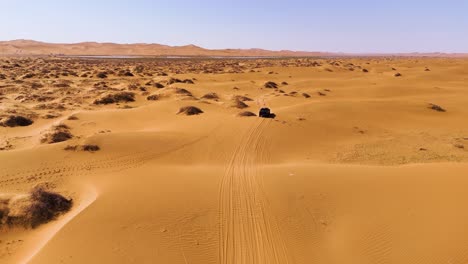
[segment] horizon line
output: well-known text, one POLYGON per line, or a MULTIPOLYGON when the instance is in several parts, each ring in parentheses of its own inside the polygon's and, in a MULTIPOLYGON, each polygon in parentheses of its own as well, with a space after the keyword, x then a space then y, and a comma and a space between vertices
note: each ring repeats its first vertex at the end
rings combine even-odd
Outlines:
POLYGON ((179 45, 174 45, 151 42, 123 42, 93 41, 89 40, 76 42, 52 42, 30 39, 23 39, 19 38, 21 39, 0 40, 0 43, 17 42, 21 41, 28 42, 33 42, 52 45, 64 45, 95 44, 102 44, 125 45, 156 45, 174 48, 188 47, 192 47, 209 51, 237 50, 242 51, 255 50, 271 52, 281 52, 304 53, 317 53, 333 55, 346 55, 369 56, 396 55, 412 55, 410 54, 419 55, 468 55, 468 51, 466 52, 450 52, 440 51, 422 52, 418 51, 404 52, 390 52, 386 51, 380 52, 355 52, 333 51, 319 51, 297 50, 287 50, 289 49, 274 50, 262 48, 207 48, 193 44, 179 45))

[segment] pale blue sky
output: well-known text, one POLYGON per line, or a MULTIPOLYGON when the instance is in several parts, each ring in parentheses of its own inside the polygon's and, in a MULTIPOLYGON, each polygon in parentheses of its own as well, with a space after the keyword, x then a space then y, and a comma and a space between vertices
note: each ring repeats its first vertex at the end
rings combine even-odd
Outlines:
POLYGON ((130 1, 116 0, 41 0, 0 0, 0 40, 25 39, 64 43, 88 41, 130 43, 142 42, 175 45, 193 44, 208 48, 263 48, 277 50, 283 49, 317 51, 348 52, 468 52, 468 0, 394 0, 390 1, 366 0, 328 0, 250 1, 244 0, 230 1, 202 0, 198 1, 178 0, 134 0, 130 1))

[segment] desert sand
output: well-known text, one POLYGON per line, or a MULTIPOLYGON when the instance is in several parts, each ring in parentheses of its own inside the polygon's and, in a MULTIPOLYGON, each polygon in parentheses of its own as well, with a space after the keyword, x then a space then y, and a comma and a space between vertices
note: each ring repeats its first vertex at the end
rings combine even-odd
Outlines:
POLYGON ((0 221, 0 263, 230 263, 409 263, 468 263, 468 211, 466 187, 468 183, 468 107, 468 60, 460 58, 382 57, 336 58, 230 59, 95 59, 36 57, 1 57, 0 65, 0 221), (15 207, 14 201, 24 197, 37 185, 74 202, 70 209, 37 226, 11 224, 7 221, 15 207), (255 116, 261 107, 269 107, 277 117, 267 120, 255 116))

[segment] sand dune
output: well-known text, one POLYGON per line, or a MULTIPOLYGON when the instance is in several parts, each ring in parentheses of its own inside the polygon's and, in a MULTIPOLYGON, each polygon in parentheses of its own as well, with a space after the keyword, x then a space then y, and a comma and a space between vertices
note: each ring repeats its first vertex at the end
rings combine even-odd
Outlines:
POLYGON ((0 222, 0 263, 360 263, 466 263, 468 259, 466 225, 468 215, 465 203, 468 166, 467 82, 468 60, 458 58, 313 58, 236 60, 105 59, 2 57, 0 63, 0 135, 0 195, 25 193, 38 184, 74 200, 72 209, 49 222, 34 228, 13 227, 0 222), (267 105, 277 116, 271 119, 238 115, 246 110, 255 113, 267 105), (183 107, 195 107, 203 112, 196 115, 177 114, 183 107), (232 106, 236 101, 245 103, 242 109, 232 106), (13 117, 21 116, 32 122, 25 122, 13 117))
POLYGON ((359 54, 330 52, 308 51, 299 51, 283 50, 275 51, 255 48, 251 49, 207 49, 195 45, 173 46, 158 44, 139 43, 129 44, 107 43, 88 42, 76 43, 49 43, 31 40, 12 40, 10 41, 0 41, 0 55, 16 55, 23 56, 42 55, 107 56, 203 56, 217 56, 234 57, 238 56, 253 57, 315 57, 319 56, 338 57, 372 56, 417 57, 468 57, 468 54, 462 53, 443 53, 439 52, 427 53, 365 53, 359 54))
POLYGON ((176 46, 172 46, 157 44, 127 44, 105 43, 87 42, 71 44, 63 44, 47 43, 29 40, 15 40, 11 41, 0 41, 0 55, 48 55, 52 54, 57 55, 110 55, 149 56, 166 56, 170 55, 177 56, 319 56, 331 54, 332 53, 320 52, 292 51, 285 50, 279 51, 272 51, 260 49, 223 49, 215 50, 205 49, 194 45, 176 46))

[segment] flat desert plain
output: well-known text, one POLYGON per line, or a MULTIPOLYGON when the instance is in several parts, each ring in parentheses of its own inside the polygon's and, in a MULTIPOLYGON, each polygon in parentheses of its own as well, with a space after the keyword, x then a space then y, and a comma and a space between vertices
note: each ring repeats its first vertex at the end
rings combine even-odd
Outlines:
POLYGON ((401 263, 468 263, 468 60, 460 58, 371 58, 191 59, 101 59, 41 57, 3 57, 0 63, 0 263, 60 263, 220 263, 224 264, 281 263, 401 263), (258 118, 261 107, 269 107, 276 118, 258 118))

